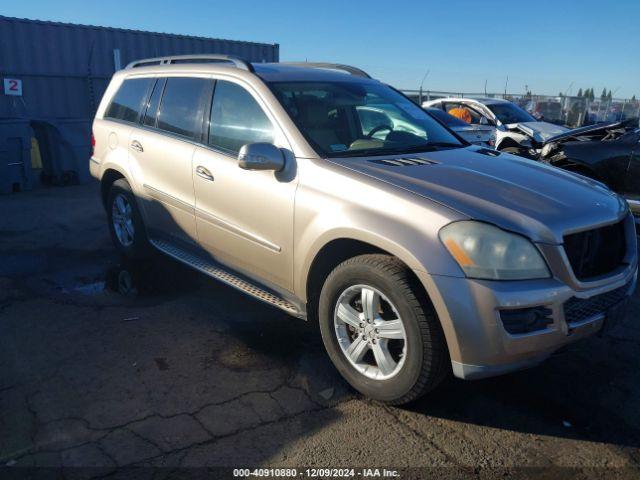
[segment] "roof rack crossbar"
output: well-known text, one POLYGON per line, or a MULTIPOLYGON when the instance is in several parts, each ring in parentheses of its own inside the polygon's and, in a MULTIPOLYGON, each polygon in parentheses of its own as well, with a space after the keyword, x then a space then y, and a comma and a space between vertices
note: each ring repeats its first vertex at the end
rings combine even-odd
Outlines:
POLYGON ((339 64, 320 62, 280 62, 287 65, 301 66, 305 66, 315 68, 319 68, 343 71, 355 76, 366 78, 372 78, 370 75, 361 69, 349 65, 339 64))
POLYGON ((232 64, 237 68, 245 70, 254 73, 254 69, 250 62, 240 58, 228 55, 220 54, 197 54, 195 55, 182 55, 158 57, 137 60, 130 63, 125 67, 127 69, 144 66, 157 65, 165 65, 179 63, 200 63, 227 62, 232 64))

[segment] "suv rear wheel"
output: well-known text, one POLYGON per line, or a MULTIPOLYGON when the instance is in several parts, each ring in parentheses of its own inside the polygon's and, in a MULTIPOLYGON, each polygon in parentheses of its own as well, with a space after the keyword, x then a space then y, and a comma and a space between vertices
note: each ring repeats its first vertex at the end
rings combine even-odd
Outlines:
POLYGON ((327 278, 321 292, 319 304, 319 320, 323 341, 331 359, 344 378, 357 390, 369 397, 391 404, 402 404, 414 400, 437 386, 447 373, 450 365, 445 341, 439 322, 431 304, 424 296, 407 268, 398 260, 388 255, 372 254, 352 258, 338 265, 327 278))
POLYGON ((124 179, 118 179, 112 185, 110 189, 107 201, 107 211, 110 231, 113 242, 119 251, 124 255, 130 258, 142 258, 148 255, 150 248, 141 214, 137 206, 136 199, 128 182, 124 179))

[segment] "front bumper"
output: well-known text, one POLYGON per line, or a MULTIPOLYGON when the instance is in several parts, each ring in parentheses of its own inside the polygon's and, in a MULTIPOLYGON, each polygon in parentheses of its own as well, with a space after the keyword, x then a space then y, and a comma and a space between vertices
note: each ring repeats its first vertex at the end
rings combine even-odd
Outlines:
MULTIPOLYGON (((595 312, 577 322, 568 322, 565 316, 564 305, 570 298, 587 299, 618 289, 623 290, 625 300, 634 292, 637 279, 637 264, 635 262, 611 281, 586 290, 576 288, 556 278, 538 280, 505 282, 478 280, 456 277, 432 275, 416 272, 430 292, 432 300, 441 321, 449 349, 454 376, 465 379, 474 379, 498 375, 532 366, 540 362, 565 345, 599 332, 604 324, 606 311, 595 312), (505 329, 500 316, 502 310, 516 309, 542 306, 550 309, 552 322, 543 329, 528 333, 512 334, 505 329)), ((618 304, 617 315, 622 314, 618 304)))

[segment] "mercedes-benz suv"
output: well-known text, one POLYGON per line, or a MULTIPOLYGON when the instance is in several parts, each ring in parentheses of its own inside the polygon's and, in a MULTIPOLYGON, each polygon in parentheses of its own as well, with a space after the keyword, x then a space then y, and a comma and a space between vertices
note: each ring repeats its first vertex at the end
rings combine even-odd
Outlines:
POLYGON ((353 67, 329 64, 252 64, 233 57, 212 55, 142 60, 115 74, 103 98, 93 123, 94 149, 89 168, 99 181, 113 242, 124 256, 144 256, 154 249, 295 316, 317 322, 330 359, 348 382, 365 395, 394 405, 410 401, 435 387, 450 372, 464 380, 491 376, 534 365, 564 345, 607 328, 623 314, 625 301, 636 285, 637 253, 633 221, 626 202, 597 181, 486 148, 470 145, 402 94, 353 67))

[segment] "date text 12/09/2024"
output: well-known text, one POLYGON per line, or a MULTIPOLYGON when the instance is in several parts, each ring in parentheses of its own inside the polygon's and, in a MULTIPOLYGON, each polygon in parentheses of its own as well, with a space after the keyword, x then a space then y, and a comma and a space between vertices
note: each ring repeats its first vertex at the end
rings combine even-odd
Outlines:
POLYGON ((358 477, 365 478, 397 478, 400 476, 397 470, 382 468, 364 468, 360 469, 348 468, 308 468, 299 470, 292 468, 258 468, 254 469, 233 469, 233 476, 239 478, 261 477, 264 478, 294 478, 298 477, 307 478, 354 478, 358 477))

